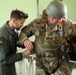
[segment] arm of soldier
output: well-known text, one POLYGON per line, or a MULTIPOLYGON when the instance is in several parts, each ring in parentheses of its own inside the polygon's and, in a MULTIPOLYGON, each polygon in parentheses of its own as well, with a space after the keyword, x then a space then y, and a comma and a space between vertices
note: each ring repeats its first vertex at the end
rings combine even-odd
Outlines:
POLYGON ((21 33, 21 34, 17 43, 19 47, 22 46, 20 47, 25 46, 22 48, 26 48, 25 47, 28 49, 34 48, 33 47, 33 45, 31 41, 30 41, 25 33, 21 33))
POLYGON ((73 31, 72 36, 73 34, 72 39, 71 37, 72 42, 76 44, 76 22, 72 21, 72 25, 73 31))
POLYGON ((30 48, 30 46, 32 46, 33 48, 32 43, 29 40, 28 38, 35 34, 37 35, 36 32, 37 29, 39 29, 37 24, 40 21, 36 19, 34 20, 32 22, 25 26, 21 29, 21 32, 19 36, 19 39, 17 43, 19 46, 23 46, 24 42, 25 42, 25 40, 28 41, 28 43, 26 42, 26 44, 25 47, 27 47, 30 48), (31 45, 29 46, 29 45, 31 45), (28 45, 28 46, 27 45, 28 45))
POLYGON ((76 22, 75 22, 71 20, 64 20, 64 36, 67 40, 69 43, 75 43, 76 41, 76 22))
POLYGON ((17 42, 17 45, 20 46, 24 45, 24 41, 29 38, 28 37, 24 32, 21 32, 19 38, 17 42))
POLYGON ((16 43, 19 45, 23 45, 25 40, 26 40, 33 35, 34 35, 34 29, 33 22, 31 22, 31 23, 27 25, 22 28, 20 33, 18 42, 16 43))

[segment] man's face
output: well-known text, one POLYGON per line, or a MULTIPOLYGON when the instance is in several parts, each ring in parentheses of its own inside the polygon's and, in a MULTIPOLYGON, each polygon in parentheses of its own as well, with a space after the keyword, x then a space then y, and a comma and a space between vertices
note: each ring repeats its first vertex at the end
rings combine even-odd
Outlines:
POLYGON ((23 25, 25 21, 25 19, 21 19, 19 20, 15 20, 14 24, 14 28, 17 30, 19 30, 23 25))
POLYGON ((49 16, 48 17, 48 22, 51 24, 56 24, 57 25, 61 23, 62 22, 62 18, 53 18, 49 16))

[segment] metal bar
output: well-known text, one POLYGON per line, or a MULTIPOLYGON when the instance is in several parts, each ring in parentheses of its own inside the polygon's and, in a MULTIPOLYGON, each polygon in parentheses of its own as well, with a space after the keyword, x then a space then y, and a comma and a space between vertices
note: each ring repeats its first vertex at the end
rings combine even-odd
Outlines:
POLYGON ((39 19, 39 0, 37 0, 37 16, 39 19))

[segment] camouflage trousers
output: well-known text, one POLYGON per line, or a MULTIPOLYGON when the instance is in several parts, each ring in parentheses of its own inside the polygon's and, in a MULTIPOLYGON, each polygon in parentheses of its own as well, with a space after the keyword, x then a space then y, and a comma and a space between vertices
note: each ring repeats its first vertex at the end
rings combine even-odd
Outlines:
MULTIPOLYGON (((65 59, 60 65, 58 69, 57 69, 55 73, 51 74, 49 74, 50 75, 71 75, 71 72, 67 62, 66 61, 65 59)), ((46 74, 43 68, 42 68, 38 66, 36 66, 36 75, 48 75, 48 74, 46 74)))

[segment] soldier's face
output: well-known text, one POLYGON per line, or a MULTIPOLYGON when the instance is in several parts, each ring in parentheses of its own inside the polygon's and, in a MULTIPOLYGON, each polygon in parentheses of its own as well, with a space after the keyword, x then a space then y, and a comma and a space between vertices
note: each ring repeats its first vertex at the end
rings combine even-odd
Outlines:
POLYGON ((25 19, 21 19, 19 20, 15 20, 14 24, 14 28, 17 30, 19 30, 23 25, 25 21, 25 19))
POLYGON ((57 24, 57 25, 61 23, 62 22, 62 18, 54 18, 53 21, 53 23, 57 24))
POLYGON ((53 18, 49 16, 48 15, 48 19, 49 23, 58 25, 58 24, 62 22, 62 18, 53 18))

